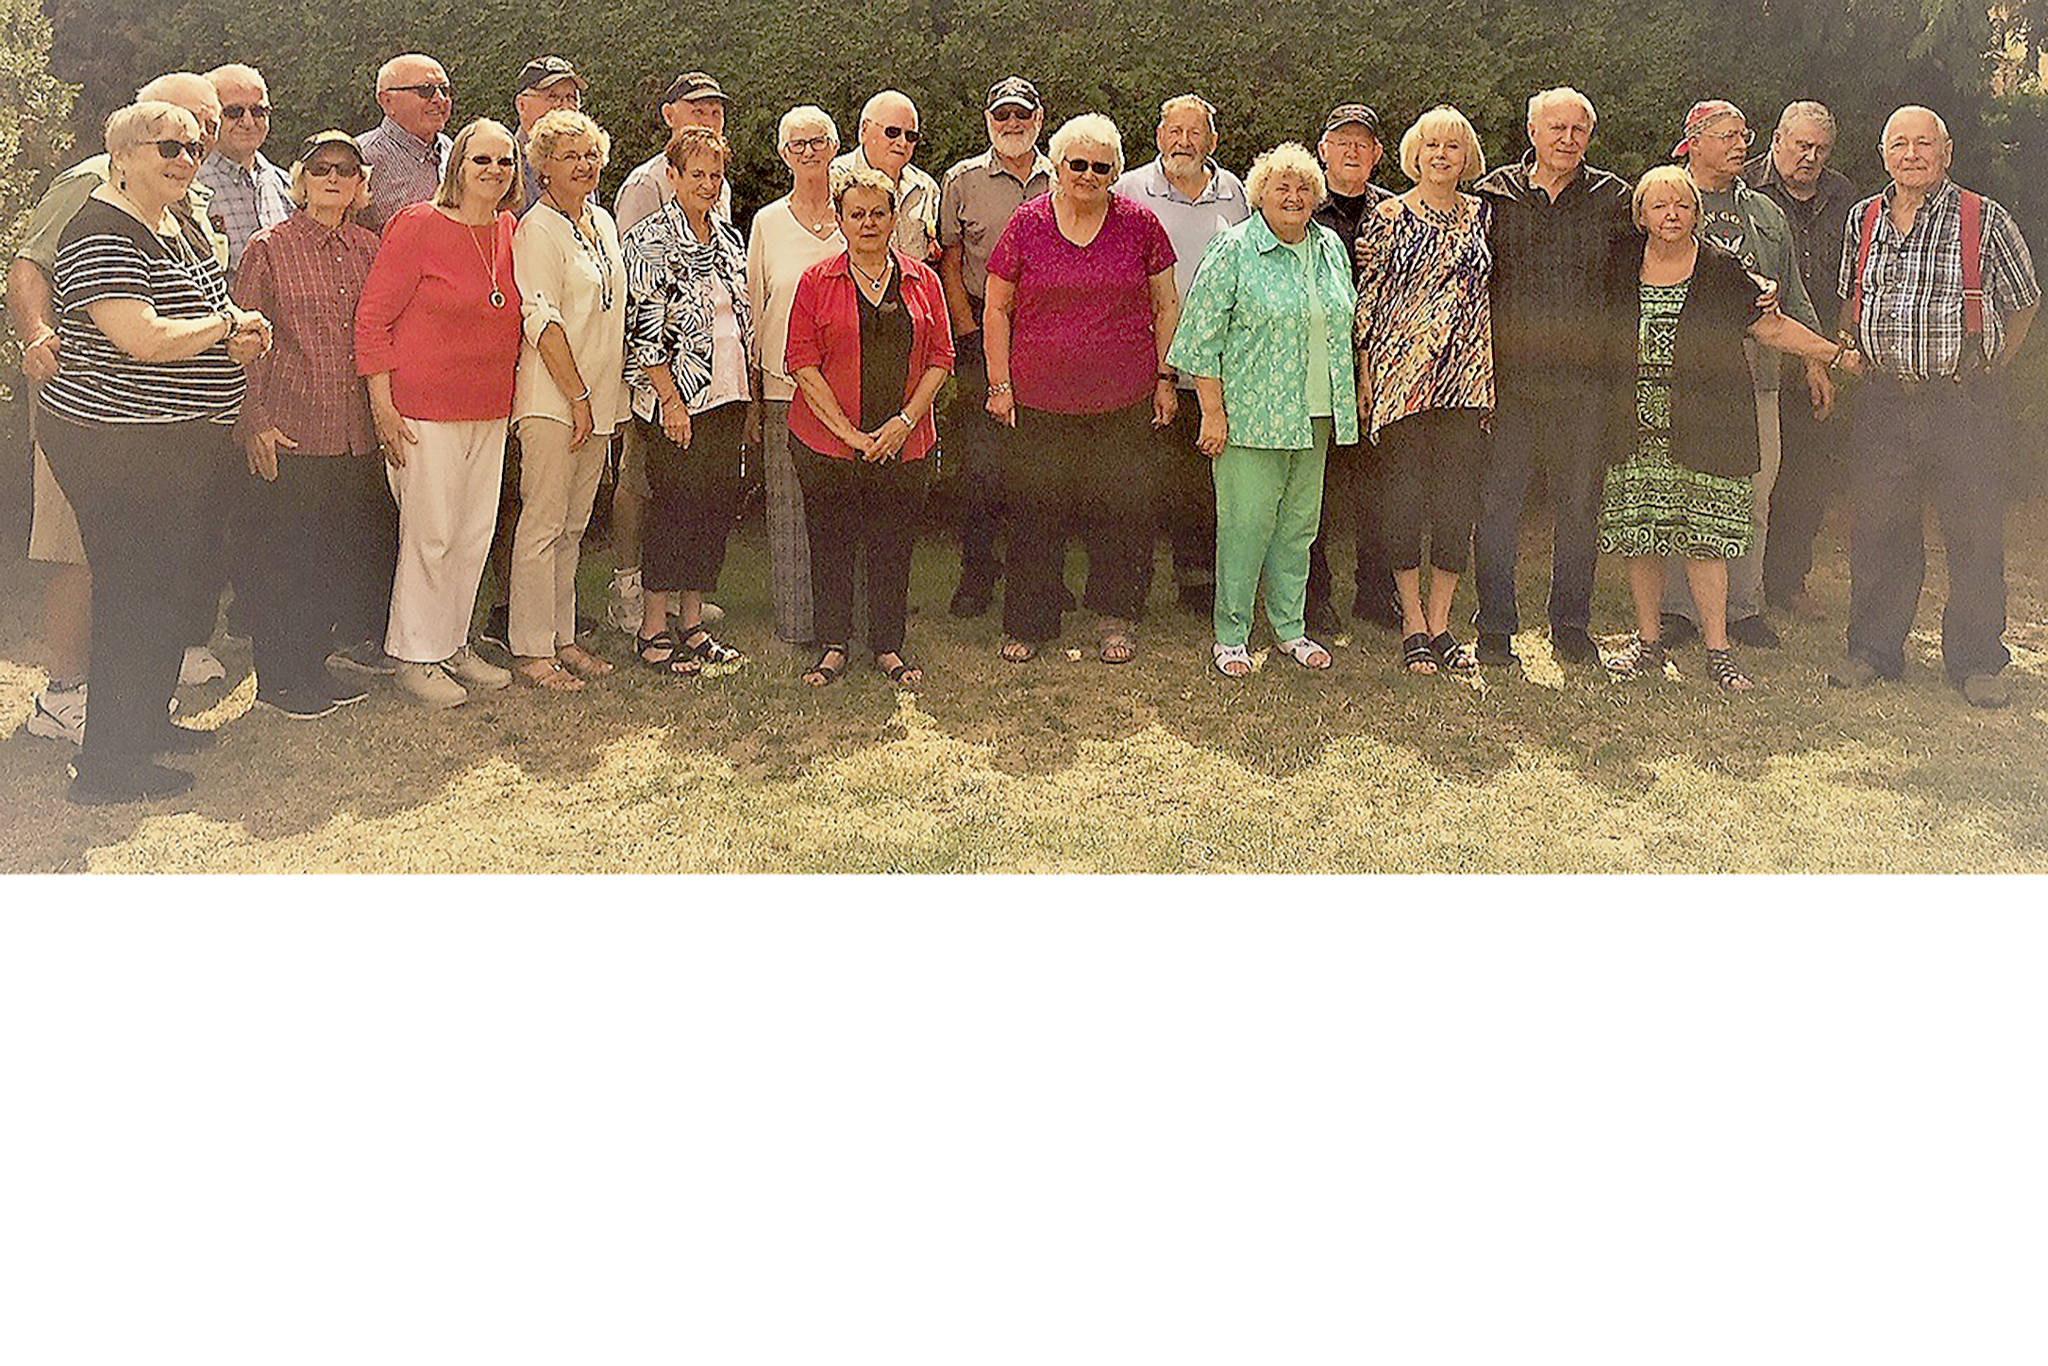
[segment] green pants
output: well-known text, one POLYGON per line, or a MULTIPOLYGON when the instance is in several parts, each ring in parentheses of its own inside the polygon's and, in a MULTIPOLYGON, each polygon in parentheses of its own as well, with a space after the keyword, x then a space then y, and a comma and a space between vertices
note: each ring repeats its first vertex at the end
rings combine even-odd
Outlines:
POLYGON ((1332 432, 1332 419, 1321 417, 1312 420, 1314 447, 1304 450, 1275 450, 1228 445, 1214 463, 1217 516, 1216 582, 1213 621, 1216 642, 1228 646, 1247 644, 1260 578, 1264 574, 1266 615, 1279 642, 1305 636, 1305 601, 1310 548, 1317 534, 1322 502, 1325 463, 1332 432))

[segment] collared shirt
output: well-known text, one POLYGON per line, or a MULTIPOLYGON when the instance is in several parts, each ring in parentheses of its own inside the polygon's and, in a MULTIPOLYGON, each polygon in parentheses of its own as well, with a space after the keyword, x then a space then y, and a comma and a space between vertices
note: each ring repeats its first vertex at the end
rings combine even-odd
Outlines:
MULTIPOLYGON (((110 178, 110 158, 101 152, 61 172, 37 205, 15 255, 39 266, 47 277, 54 275, 59 241, 66 226, 95 191, 110 178)), ((200 229, 224 271, 229 259, 229 240, 211 223, 209 208, 213 190, 196 179, 188 188, 185 204, 176 211, 200 229)))
POLYGON ((1312 213, 1312 220, 1336 232, 1344 244, 1347 261, 1353 260, 1356 240, 1362 220, 1380 203, 1393 196, 1393 192, 1368 181, 1364 192, 1357 196, 1343 196, 1331 189, 1323 203, 1312 213))
MULTIPOLYGON (((668 180, 666 154, 659 152, 633 169, 622 184, 614 203, 614 219, 622 235, 662 206, 674 201, 674 191, 668 180)), ((732 221, 730 178, 722 183, 719 203, 715 211, 719 217, 732 221)))
POLYGON ((224 234, 229 244, 228 271, 231 279, 238 268, 247 242, 256 231, 284 221, 292 212, 287 174, 257 152, 253 168, 247 171, 215 150, 200 166, 196 179, 213 191, 208 213, 213 226, 224 234))
POLYGON ((366 385, 355 367, 355 314, 380 242, 375 234, 346 220, 331 230, 302 210, 274 226, 259 231, 247 242, 233 290, 238 305, 263 313, 273 328, 272 350, 248 366, 248 387, 241 418, 243 430, 259 432, 273 426, 297 442, 296 456, 370 455, 376 451, 366 385))
POLYGON ((672 200, 625 232, 622 241, 628 296, 626 344, 627 375, 635 415, 650 422, 659 420, 657 396, 644 371, 667 365, 689 412, 703 411, 697 405, 715 394, 717 284, 727 293, 745 356, 756 353, 746 273, 746 248, 740 230, 714 213, 706 218, 713 241, 699 245, 684 210, 672 200))
POLYGON ((987 261, 1011 215, 1023 202, 1052 190, 1054 166, 1042 152, 1036 152, 1028 178, 1019 181, 992 148, 979 155, 961 160, 947 171, 942 181, 938 214, 938 233, 941 246, 948 250, 960 245, 962 278, 968 294, 979 300, 985 295, 987 261))
POLYGON ((372 202, 359 216, 360 223, 374 231, 379 231, 399 209, 432 198, 439 187, 453 139, 439 132, 431 143, 418 138, 387 116, 377 127, 358 138, 359 145, 372 171, 372 202))
POLYGON ((1326 346, 1327 384, 1336 444, 1353 445, 1359 438, 1352 350, 1344 331, 1357 305, 1349 256, 1337 232, 1314 222, 1309 225, 1306 259, 1275 236, 1262 215, 1256 214, 1213 238, 1191 289, 1166 362, 1186 375, 1221 378, 1228 412, 1230 444, 1258 449, 1305 450, 1313 446, 1310 363, 1312 319, 1319 311, 1335 343, 1326 346))
POLYGON ((1175 280, 1178 296, 1184 304, 1196 270, 1211 240, 1224 229, 1244 221, 1252 215, 1247 193, 1238 177, 1211 161, 1206 165, 1211 179, 1198 198, 1191 200, 1172 186, 1167 177, 1161 158, 1127 172, 1112 185, 1113 192, 1136 201, 1154 214, 1166 231, 1175 253, 1175 280))
MULTIPOLYGON (((1863 269, 1858 327, 1867 361, 1880 372, 1919 379, 1958 376, 1965 368, 1960 190, 1946 178, 1919 208, 1910 231, 1901 235, 1889 214, 1896 186, 1858 202, 1849 212, 1838 275, 1838 287, 1846 298, 1855 283, 1862 220, 1872 202, 1883 203, 1863 269)), ((2041 296, 2028 247, 2006 209, 1985 197, 1981 227, 1981 282, 1984 294, 1984 352, 1986 360, 1998 357, 2009 317, 2038 303, 2041 296)))
MULTIPOLYGON (((796 287, 789 318, 784 355, 776 361, 790 373, 813 366, 819 367, 843 413, 858 425, 862 422, 863 378, 860 317, 862 301, 852 277, 846 251, 806 268, 796 287)), ((896 256, 901 304, 912 328, 907 367, 893 400, 900 408, 933 366, 952 371, 955 356, 948 313, 938 275, 932 268, 899 252, 896 256)), ((814 412, 800 387, 792 398, 788 421, 791 435, 820 455, 851 460, 853 453, 814 412)), ((905 462, 923 459, 937 442, 933 414, 927 409, 906 438, 899 457, 905 462)))
MULTIPOLYGON (((936 257, 939 237, 938 221, 940 193, 937 181, 913 164, 906 164, 898 184, 897 222, 893 245, 916 260, 925 261, 936 257)), ((833 170, 874 169, 866 157, 864 148, 856 147, 853 151, 834 159, 833 170)))
POLYGON ((1487 241, 1494 256, 1489 288, 1498 385, 1521 392, 1554 384, 1561 379, 1597 381, 1600 354, 1598 325, 1609 253, 1635 241, 1628 183, 1610 172, 1583 163, 1555 198, 1532 181, 1536 165, 1533 150, 1518 163, 1495 168, 1479 181, 1474 192, 1491 206, 1487 241))
POLYGON ((1823 326, 1823 335, 1830 335, 1837 324, 1843 297, 1837 291, 1837 259, 1851 204, 1859 197, 1849 178, 1831 168, 1823 167, 1813 196, 1803 201, 1789 192, 1769 151, 1745 164, 1744 177, 1762 193, 1770 197, 1783 212, 1793 233, 1795 254, 1807 292, 1823 326))

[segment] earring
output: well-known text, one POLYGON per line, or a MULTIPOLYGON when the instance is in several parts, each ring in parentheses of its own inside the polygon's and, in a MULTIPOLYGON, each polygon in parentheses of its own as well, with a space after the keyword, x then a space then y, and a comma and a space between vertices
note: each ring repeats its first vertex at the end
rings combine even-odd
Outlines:
POLYGON ((118 191, 125 193, 127 186, 127 178, 124 170, 118 174, 116 186, 118 191))

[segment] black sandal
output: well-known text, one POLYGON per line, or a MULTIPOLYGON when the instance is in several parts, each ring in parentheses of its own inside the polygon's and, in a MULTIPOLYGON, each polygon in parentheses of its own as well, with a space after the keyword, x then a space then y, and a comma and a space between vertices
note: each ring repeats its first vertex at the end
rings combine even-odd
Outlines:
POLYGON ((814 687, 821 688, 828 686, 840 677, 846 666, 848 651, 844 645, 829 645, 822 647, 819 661, 801 675, 804 681, 814 687), (839 656, 840 662, 837 666, 827 664, 826 660, 835 655, 839 656))
POLYGON ((1705 651, 1706 671, 1709 678, 1724 691, 1748 691, 1754 684, 1734 663, 1732 649, 1709 649, 1705 651))
POLYGON ((635 635, 635 657, 643 666, 653 671, 674 677, 694 677, 702 667, 699 660, 687 653, 673 630, 666 629, 649 636, 635 635), (651 657, 648 652, 658 648, 666 651, 657 657, 651 657))
POLYGON ((1621 652, 1605 661, 1606 669, 1617 677, 1661 676, 1665 668, 1665 650, 1661 641, 1646 640, 1637 634, 1621 652))
POLYGON ((1470 650, 1459 643, 1448 630, 1435 636, 1428 642, 1430 650, 1442 668, 1454 673, 1468 673, 1477 671, 1477 662, 1470 650))
POLYGON ((741 652, 720 642, 700 623, 677 632, 682 650, 706 664, 722 665, 736 663, 744 658, 741 652))
POLYGON ((878 654, 875 658, 876 667, 883 672, 892 684, 900 688, 915 687, 923 681, 922 671, 920 667, 904 659, 899 651, 885 652, 895 654, 898 661, 895 666, 884 666, 881 662, 882 655, 878 654), (906 684, 904 681, 907 676, 914 673, 918 675, 916 682, 906 684))
POLYGON ((1401 661, 1409 673, 1421 676, 1434 675, 1438 670, 1436 654, 1432 650, 1430 639, 1425 633, 1418 632, 1404 638, 1401 645, 1401 661))

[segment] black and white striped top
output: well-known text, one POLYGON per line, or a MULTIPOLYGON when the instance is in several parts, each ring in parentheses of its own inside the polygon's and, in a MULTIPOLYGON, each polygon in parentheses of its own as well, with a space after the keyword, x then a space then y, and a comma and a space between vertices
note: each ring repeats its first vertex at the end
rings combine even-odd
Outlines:
POLYGON ((113 204, 88 198, 60 237, 54 279, 59 314, 60 370, 41 390, 41 403, 56 416, 87 423, 165 423, 201 419, 231 424, 239 409, 245 386, 243 370, 228 357, 224 341, 187 360, 142 363, 120 349, 95 326, 86 306, 106 299, 138 299, 150 304, 161 318, 200 319, 216 313, 229 297, 225 276, 199 231, 174 212, 182 237, 162 237, 113 204))

